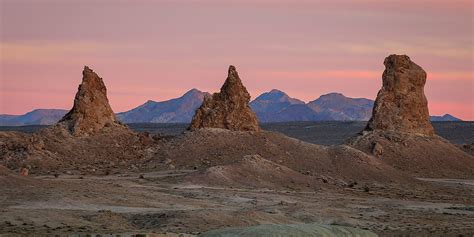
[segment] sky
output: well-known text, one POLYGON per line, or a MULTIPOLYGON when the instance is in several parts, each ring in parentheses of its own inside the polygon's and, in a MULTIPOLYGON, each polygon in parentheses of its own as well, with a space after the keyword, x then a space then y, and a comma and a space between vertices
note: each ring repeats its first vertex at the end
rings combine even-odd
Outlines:
POLYGON ((448 113, 465 120, 474 120, 474 6, 471 0, 358 0, 302 1, 292 0, 243 0, 239 1, 199 0, 0 0, 0 114, 22 114, 37 108, 71 108, 84 65, 88 65, 103 78, 108 90, 109 101, 115 112, 127 111, 149 100, 162 101, 180 96, 192 88, 210 92, 217 92, 227 76, 227 68, 231 64, 236 66, 240 76, 253 98, 264 92, 277 89, 307 102, 327 93, 338 92, 350 97, 375 98, 382 83, 383 59, 390 54, 405 54, 426 70, 428 75, 425 92, 428 99, 430 114, 437 115, 448 113))

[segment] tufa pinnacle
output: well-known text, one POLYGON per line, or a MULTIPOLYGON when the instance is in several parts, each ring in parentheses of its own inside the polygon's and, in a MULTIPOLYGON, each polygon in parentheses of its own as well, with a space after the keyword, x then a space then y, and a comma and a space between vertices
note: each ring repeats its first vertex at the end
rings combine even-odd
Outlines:
POLYGON ((240 79, 235 67, 236 66, 230 65, 228 71, 228 76, 219 93, 215 93, 211 96, 206 96, 200 108, 196 112, 190 125, 190 129, 209 128, 222 128, 237 131, 258 131, 260 130, 257 118, 255 114, 249 106, 250 95, 240 79))
POLYGON ((92 70, 86 65, 82 73, 83 75, 82 82, 79 86, 74 101, 73 107, 59 122, 59 124, 63 124, 73 135, 82 135, 95 133, 104 127, 107 126, 119 125, 114 113, 111 108, 108 101, 106 87, 101 78, 92 70))
POLYGON ((385 59, 384 64, 386 68, 382 75, 383 85, 377 96, 374 106, 372 116, 365 130, 379 130, 421 134, 430 136, 434 134, 434 130, 430 122, 427 101, 424 92, 424 86, 426 82, 426 72, 419 66, 410 60, 409 56, 403 55, 390 55, 385 59))

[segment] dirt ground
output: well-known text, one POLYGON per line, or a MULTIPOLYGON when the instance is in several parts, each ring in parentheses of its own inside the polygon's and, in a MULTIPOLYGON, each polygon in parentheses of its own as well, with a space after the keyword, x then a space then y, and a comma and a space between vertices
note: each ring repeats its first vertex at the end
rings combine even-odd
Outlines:
POLYGON ((344 187, 328 184, 312 190, 301 191, 286 189, 251 188, 195 185, 182 178, 198 170, 175 170, 145 173, 120 173, 103 176, 84 175, 36 176, 15 181, 11 180, 5 185, 0 185, 0 229, 2 233, 29 234, 75 234, 98 233, 107 234, 122 233, 141 234, 150 233, 184 233, 192 236, 210 230, 228 227, 242 227, 262 224, 295 223, 312 223, 335 224, 371 230, 383 236, 395 236, 414 233, 418 236, 471 236, 474 232, 474 180, 458 180, 424 179, 420 182, 437 190, 450 190, 439 192, 432 192, 421 189, 408 190, 401 186, 393 185, 366 188, 355 184, 344 187))
POLYGON ((474 178, 472 157, 442 139, 436 139, 436 143, 425 137, 416 138, 405 145, 404 140, 381 143, 384 148, 383 156, 379 157, 347 145, 325 146, 309 143, 274 132, 236 132, 219 129, 204 129, 175 136, 163 136, 104 129, 101 133, 88 137, 73 137, 55 129, 41 131, 31 135, 15 132, 0 133, 0 214, 0 237, 6 234, 43 235, 131 234, 153 234, 165 236, 194 236, 208 231, 230 227, 235 228, 274 224, 297 224, 312 223, 355 228, 374 232, 382 236, 474 236, 474 178), (434 172, 419 172, 420 158, 446 144, 446 154, 440 152, 434 172), (402 160, 405 166, 400 166, 387 155, 399 153, 407 156, 402 160), (24 178, 17 173, 26 167, 30 175, 24 178), (451 149, 457 152, 448 154, 451 149))

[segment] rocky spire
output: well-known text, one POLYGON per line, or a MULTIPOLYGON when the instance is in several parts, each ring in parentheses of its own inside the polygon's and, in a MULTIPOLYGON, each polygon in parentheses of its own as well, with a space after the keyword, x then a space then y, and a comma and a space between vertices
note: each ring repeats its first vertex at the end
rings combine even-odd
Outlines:
POLYGON ((105 86, 102 79, 92 70, 89 67, 85 66, 82 73, 83 75, 82 82, 79 86, 74 101, 73 107, 59 122, 59 124, 63 124, 72 134, 76 135, 91 134, 95 133, 106 126, 110 126, 119 125, 114 113, 110 107, 105 86))
POLYGON ((206 96, 200 108, 196 112, 190 126, 190 129, 207 128, 221 128, 238 131, 259 131, 258 121, 256 116, 249 106, 250 96, 247 90, 240 79, 235 67, 231 65, 228 70, 228 76, 219 93, 215 93, 211 96, 206 96))
POLYGON ((424 87, 426 80, 426 72, 419 66, 410 60, 409 56, 403 55, 390 55, 385 59, 384 64, 386 68, 382 75, 383 85, 377 96, 374 106, 372 116, 365 130, 375 130, 392 131, 430 135, 434 135, 434 130, 430 122, 427 101, 424 92, 424 87))

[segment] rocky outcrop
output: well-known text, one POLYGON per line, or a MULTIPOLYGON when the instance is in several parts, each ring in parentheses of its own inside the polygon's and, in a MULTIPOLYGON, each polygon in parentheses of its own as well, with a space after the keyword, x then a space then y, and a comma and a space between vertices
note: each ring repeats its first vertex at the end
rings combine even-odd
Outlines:
POLYGON ((85 66, 83 72, 83 77, 82 82, 79 86, 78 91, 75 97, 73 108, 59 121, 59 125, 63 125, 74 135, 89 135, 97 132, 107 126, 122 126, 117 120, 115 115, 110 106, 107 96, 107 91, 103 80, 92 70, 89 67, 85 66))
POLYGON ((410 60, 409 56, 403 55, 390 55, 385 59, 384 64, 386 68, 382 75, 383 84, 382 88, 378 93, 373 110, 372 116, 366 128, 369 131, 375 130, 390 131, 421 134, 430 136, 434 135, 434 130, 431 124, 428 110, 427 101, 424 92, 424 87, 426 80, 426 72, 419 66, 410 60))
POLYGON ((257 117, 249 106, 250 96, 248 92, 240 79, 235 67, 231 65, 228 70, 228 76, 219 93, 214 93, 212 97, 208 96, 205 97, 202 105, 196 112, 189 128, 191 129, 208 128, 220 128, 237 131, 258 131, 260 130, 257 117))
POLYGON ((410 60, 409 56, 401 55, 389 55, 384 62, 386 68, 383 74, 383 85, 376 98, 372 116, 364 132, 346 141, 350 146, 379 158, 383 162, 395 168, 412 174, 416 177, 448 177, 473 178, 474 158, 446 140, 436 135, 430 121, 427 104, 427 100, 424 94, 424 87, 426 80, 426 72, 419 66, 410 60))

